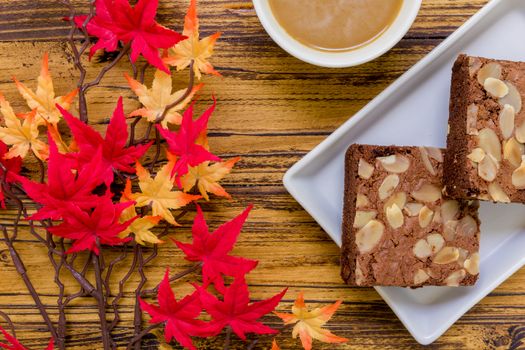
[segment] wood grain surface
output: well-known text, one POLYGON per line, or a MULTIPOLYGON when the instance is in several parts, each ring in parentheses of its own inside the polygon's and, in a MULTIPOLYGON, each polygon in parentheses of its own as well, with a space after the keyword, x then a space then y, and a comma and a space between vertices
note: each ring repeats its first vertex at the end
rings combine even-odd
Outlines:
MULTIPOLYGON (((224 78, 205 77, 206 85, 200 99, 199 108, 205 108, 213 92, 219 101, 217 111, 210 124, 211 147, 222 157, 242 156, 242 160, 224 183, 233 197, 231 201, 215 199, 203 206, 212 227, 236 215, 249 203, 256 205, 236 248, 237 253, 260 261, 259 266, 248 278, 254 299, 267 297, 287 286, 290 290, 278 309, 282 311, 289 308, 298 291, 304 291, 308 302, 314 307, 341 299, 345 302, 327 327, 332 331, 351 340, 346 344, 338 346, 314 342, 314 349, 422 349, 372 288, 350 288, 342 284, 339 275, 339 249, 282 186, 282 176, 287 169, 433 48, 485 4, 487 0, 425 0, 415 24, 403 40, 387 54, 370 63, 347 69, 324 69, 305 64, 290 56, 272 42, 259 23, 250 1, 200 0, 202 33, 223 32, 213 62, 224 78)), ((20 111, 24 106, 11 81, 13 75, 33 86, 38 73, 40 57, 45 50, 51 53, 50 65, 59 94, 68 91, 74 84, 76 73, 66 57, 64 39, 68 28, 61 18, 67 14, 59 0, 0 0, 0 90, 20 111)), ((519 349, 525 336, 525 269, 509 279, 466 314, 428 349, 519 349)), ((43 349, 49 338, 41 318, 19 278, 4 247, 0 244, 0 309, 13 317, 20 336, 30 348, 43 349)), ((125 96, 127 112, 138 105, 127 89, 122 74, 129 66, 122 64, 104 79, 102 86, 88 95, 91 122, 102 129, 115 103, 117 94, 125 96)), ((17 246, 26 262, 30 274, 51 313, 56 316, 55 300, 57 292, 44 248, 27 235, 23 234, 17 246)), ((71 349, 99 349, 98 315, 91 299, 77 301, 69 310, 68 338, 71 349)), ((166 243, 148 274, 153 281, 159 280, 166 265, 175 270, 188 266, 178 251, 166 243)), ((180 30, 187 0, 160 0, 159 21, 180 30)), ((123 321, 113 334, 123 346, 131 326, 133 296, 128 291, 123 302, 123 321)), ((171 234, 182 240, 188 239, 192 213, 180 221, 183 226, 171 234)), ((300 349, 298 341, 292 340, 289 331, 277 338, 283 349, 300 349)), ((202 349, 222 349, 222 339, 200 343, 202 349)), ((0 222, 8 224, 13 220, 14 210, 0 212, 0 222)), ((174 286, 178 296, 192 288, 185 282, 174 286)), ((270 338, 262 338, 259 349, 269 349, 270 338)), ((93 61, 88 72, 95 75, 101 65, 93 61)), ((267 317, 267 324, 279 326, 276 317, 267 317)), ((156 348, 155 341, 145 341, 144 349, 156 348)), ((186 77, 180 74, 175 82, 182 87, 186 77)), ((236 340, 234 348, 246 348, 244 343, 236 340)), ((138 281, 135 275, 130 286, 138 281)))

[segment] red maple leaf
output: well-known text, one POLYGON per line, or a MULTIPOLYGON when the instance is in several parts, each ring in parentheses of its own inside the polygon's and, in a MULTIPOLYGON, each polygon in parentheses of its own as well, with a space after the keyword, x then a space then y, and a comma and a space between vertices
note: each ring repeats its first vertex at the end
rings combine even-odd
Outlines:
POLYGON ((75 140, 79 148, 79 152, 74 156, 80 164, 84 164, 89 163, 100 147, 102 150, 102 160, 107 166, 106 174, 103 175, 102 180, 107 185, 113 181, 113 170, 117 170, 129 173, 134 173, 136 169, 132 166, 147 150, 152 143, 144 145, 126 147, 128 136, 127 124, 123 110, 122 97, 120 97, 115 110, 107 128, 105 138, 92 128, 79 120, 57 105, 63 115, 71 130, 75 140))
POLYGON ((244 275, 256 267, 257 261, 229 255, 235 244, 245 221, 252 207, 251 205, 238 216, 217 228, 214 232, 210 233, 201 209, 197 204, 197 214, 195 217, 192 229, 193 240, 192 244, 185 243, 174 241, 177 246, 184 252, 188 261, 202 262, 202 270, 203 280, 205 284, 219 280, 222 281, 222 274, 234 277, 239 277, 244 275))
POLYGON ((61 237, 73 240, 73 245, 66 253, 72 253, 84 250, 90 250, 99 255, 99 249, 97 241, 101 244, 116 245, 129 241, 132 238, 120 238, 118 235, 130 225, 136 217, 121 223, 118 221, 123 210, 130 206, 133 202, 120 203, 114 204, 110 197, 109 191, 105 196, 99 197, 92 211, 86 211, 81 209, 77 206, 69 203, 62 211, 63 222, 57 226, 48 227, 47 230, 52 234, 61 237))
MULTIPOLYGON (((15 157, 8 159, 4 158, 8 151, 8 147, 4 142, 0 141, 0 164, 3 166, 0 170, 0 178, 4 178, 7 183, 13 182, 17 180, 17 176, 20 172, 22 163, 21 157, 15 157), (5 169, 7 173, 4 173, 4 167, 5 169)), ((5 198, 1 185, 0 187, 0 204, 1 208, 5 209, 5 198)))
POLYGON ((200 314, 202 310, 199 299, 199 295, 197 291, 192 294, 185 297, 179 301, 176 300, 169 281, 169 269, 167 269, 164 277, 159 286, 158 297, 158 306, 151 304, 139 299, 141 309, 146 312, 152 317, 149 322, 154 324, 159 323, 165 323, 165 331, 164 333, 166 342, 170 342, 172 339, 176 339, 183 347, 190 349, 196 349, 191 340, 191 336, 197 336, 204 337, 214 335, 207 328, 207 323, 196 319, 200 314))
MULTIPOLYGON (((155 22, 158 5, 158 0, 139 0, 133 8, 127 0, 95 0, 96 14, 89 22, 86 28, 89 34, 99 38, 98 42, 91 48, 90 57, 99 49, 105 49, 109 51, 116 51, 119 40, 126 44, 131 43, 131 59, 134 63, 140 55, 143 55, 148 62, 159 69, 169 73, 169 69, 164 66, 159 54, 159 48, 166 49, 172 47, 186 37, 155 22)), ((87 19, 87 15, 74 17, 75 23, 80 28, 87 19)))
POLYGON ((197 120, 193 121, 193 104, 184 112, 180 128, 176 133, 164 128, 158 124, 156 126, 162 136, 166 139, 168 146, 170 152, 178 157, 177 161, 172 171, 172 175, 177 174, 176 180, 179 187, 182 187, 179 178, 188 172, 188 166, 196 166, 205 161, 220 161, 220 158, 212 154, 204 147, 196 142, 200 135, 207 130, 208 121, 215 108, 216 103, 215 98, 213 105, 206 110, 197 120))
MULTIPOLYGON (((5 339, 8 343, 6 343, 0 342, 0 348, 10 350, 27 350, 17 339, 8 333, 5 329, 0 326, 0 330, 3 335, 5 339)), ((54 346, 53 339, 50 339, 49 343, 45 350, 53 350, 54 346)))
POLYGON ((49 154, 47 174, 47 183, 34 182, 22 177, 17 177, 23 186, 25 191, 34 201, 43 205, 31 218, 32 220, 53 219, 60 219, 62 216, 62 210, 69 204, 75 204, 81 209, 86 210, 92 208, 100 198, 92 193, 95 188, 102 183, 101 177, 107 172, 102 161, 102 154, 100 149, 94 154, 90 162, 85 164, 79 169, 75 169, 75 161, 60 153, 53 139, 49 136, 49 154))
POLYGON ((202 306, 212 318, 207 328, 217 334, 228 325, 236 335, 243 340, 246 340, 246 333, 267 334, 273 334, 279 332, 257 321, 263 316, 273 311, 279 303, 287 289, 268 299, 257 302, 250 303, 248 287, 245 281, 244 277, 237 277, 230 286, 219 290, 223 296, 223 301, 217 298, 202 287, 198 287, 201 302, 202 306))

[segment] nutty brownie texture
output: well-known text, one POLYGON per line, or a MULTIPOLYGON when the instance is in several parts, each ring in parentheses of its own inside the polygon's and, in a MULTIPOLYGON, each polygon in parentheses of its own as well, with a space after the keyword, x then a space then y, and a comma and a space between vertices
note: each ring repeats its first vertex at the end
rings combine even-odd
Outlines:
POLYGON ((346 160, 343 223, 343 241, 341 263, 341 276, 348 284, 359 286, 394 286, 417 287, 425 285, 446 285, 450 286, 471 285, 477 280, 479 260, 479 222, 477 214, 478 202, 474 200, 455 200, 442 197, 443 150, 436 148, 359 145, 354 144, 347 151, 346 160))
POLYGON ((525 151, 525 112, 522 108, 522 95, 525 91, 525 63, 498 60, 460 55, 453 66, 450 105, 449 130, 444 166, 444 176, 445 192, 452 197, 461 198, 474 198, 506 203, 511 202, 525 203, 525 163, 523 155, 525 151))

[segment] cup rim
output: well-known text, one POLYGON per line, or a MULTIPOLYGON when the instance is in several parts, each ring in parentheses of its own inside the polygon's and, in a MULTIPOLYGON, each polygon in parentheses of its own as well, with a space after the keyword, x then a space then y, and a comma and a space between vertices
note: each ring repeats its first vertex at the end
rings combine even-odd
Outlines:
POLYGON ((388 29, 372 42, 363 46, 350 51, 334 52, 326 52, 308 47, 289 35, 278 22, 271 10, 268 0, 252 0, 257 15, 262 25, 273 40, 284 50, 293 56, 308 63, 319 66, 333 68, 341 68, 359 65, 370 61, 382 55, 388 51, 401 40, 411 27, 415 20, 421 6, 422 0, 404 0, 398 15, 388 29))

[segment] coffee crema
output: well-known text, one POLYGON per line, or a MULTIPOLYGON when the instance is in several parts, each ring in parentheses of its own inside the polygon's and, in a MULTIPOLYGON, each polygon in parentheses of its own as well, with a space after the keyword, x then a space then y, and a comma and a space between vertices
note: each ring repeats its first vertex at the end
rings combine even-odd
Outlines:
POLYGON ((366 45, 374 40, 387 30, 399 13, 403 0, 268 0, 271 9, 277 21, 288 34, 306 46, 324 51, 343 51, 352 50, 366 45))

